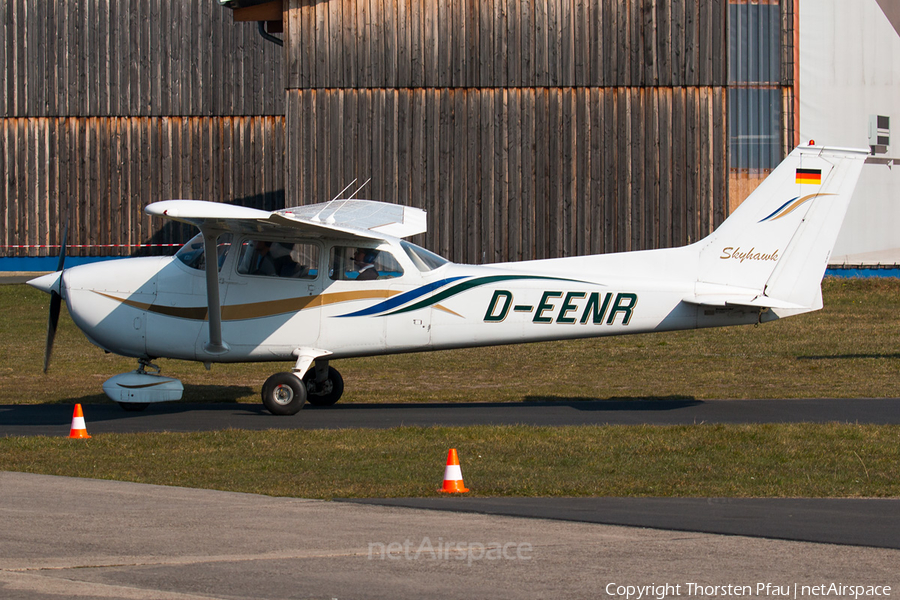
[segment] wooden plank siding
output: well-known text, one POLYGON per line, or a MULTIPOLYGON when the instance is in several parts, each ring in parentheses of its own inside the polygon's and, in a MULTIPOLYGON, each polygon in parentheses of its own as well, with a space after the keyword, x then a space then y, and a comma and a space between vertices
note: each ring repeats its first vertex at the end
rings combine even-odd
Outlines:
POLYGON ((726 31, 727 1, 719 0, 286 0, 286 199, 289 205, 328 201, 352 180, 372 180, 360 196, 421 207, 429 211, 429 233, 418 241, 453 260, 473 263, 540 258, 671 246, 698 240, 727 215, 726 31))
POLYGON ((719 0, 286 0, 288 29, 286 49, 285 84, 288 89, 352 89, 566 87, 723 86, 727 84, 726 1, 719 0))
POLYGON ((231 11, 211 2, 184 2, 180 0, 103 0, 46 2, 11 0, 0 6, 0 175, 6 184, 0 187, 0 256, 42 256, 58 254, 58 248, 35 248, 59 243, 67 218, 70 226, 69 244, 95 247, 70 249, 74 255, 129 255, 137 244, 185 242, 191 229, 147 218, 141 211, 148 202, 173 198, 193 198, 242 203, 271 209, 284 207, 284 51, 259 36, 255 23, 233 23, 231 11))
MULTIPOLYGON (((9 249, 12 245, 56 244, 67 216, 75 244, 184 242, 188 229, 148 222, 139 209, 150 201, 182 196, 270 207, 329 201, 354 179, 371 181, 358 196, 422 207, 429 211, 429 233, 415 240, 453 260, 477 263, 664 247, 695 241, 724 219, 728 209, 726 0, 285 0, 284 49, 261 39, 253 23, 232 23, 230 11, 212 2, 157 0, 9 1, 0 10, 0 174, 7 183, 0 190, 0 256, 47 255, 55 251, 9 249)), ((107 248, 90 253, 129 254, 107 248)))
POLYGON ((142 208, 152 200, 187 198, 230 202, 271 210, 284 207, 284 136, 278 132, 284 131, 284 116, 254 117, 164 117, 16 118, 0 120, 0 176, 8 184, 1 189, 0 256, 45 256, 58 254, 58 248, 16 248, 11 246, 59 245, 63 224, 68 221, 70 245, 111 245, 106 248, 71 248, 72 255, 129 255, 141 244, 183 243, 192 235, 191 228, 145 216, 142 208))
POLYGON ((67 0, 47 2, 9 0, 0 7, 0 101, 0 117, 46 117, 283 115, 284 89, 283 50, 259 36, 254 23, 232 23, 231 11, 213 2, 186 2, 182 0, 67 0))
POLYGON ((475 263, 607 252, 683 244, 696 240, 725 218, 727 206, 725 95, 721 88, 626 88, 446 89, 290 90, 287 95, 286 162, 287 197, 310 203, 330 200, 352 181, 372 180, 359 196, 424 208, 429 214, 429 232, 418 242, 456 261, 475 263), (353 120, 353 126, 344 125, 341 144, 319 139, 320 123, 334 123, 343 119, 353 120), (350 161, 346 159, 348 146, 356 153, 350 161))

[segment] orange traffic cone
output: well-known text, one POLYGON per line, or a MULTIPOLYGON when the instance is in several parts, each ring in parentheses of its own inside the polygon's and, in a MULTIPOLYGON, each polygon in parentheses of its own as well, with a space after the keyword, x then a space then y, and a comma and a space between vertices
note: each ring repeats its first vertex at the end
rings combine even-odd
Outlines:
POLYGON ((456 449, 450 449, 448 455, 444 478, 443 487, 439 492, 452 493, 461 493, 470 491, 464 485, 459 461, 456 449))
POLYGON ((86 430, 81 404, 76 404, 74 411, 69 437, 72 438, 83 439, 87 439, 91 437, 86 430))

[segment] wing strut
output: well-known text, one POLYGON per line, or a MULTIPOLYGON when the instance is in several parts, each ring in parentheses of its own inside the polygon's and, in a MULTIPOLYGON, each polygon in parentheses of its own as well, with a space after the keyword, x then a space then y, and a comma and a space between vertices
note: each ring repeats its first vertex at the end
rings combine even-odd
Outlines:
POLYGON ((222 340, 221 310, 218 275, 218 256, 217 239, 221 232, 217 230, 208 230, 204 228, 202 232, 204 238, 205 266, 207 296, 209 340, 204 349, 211 354, 223 354, 229 351, 229 347, 222 340))

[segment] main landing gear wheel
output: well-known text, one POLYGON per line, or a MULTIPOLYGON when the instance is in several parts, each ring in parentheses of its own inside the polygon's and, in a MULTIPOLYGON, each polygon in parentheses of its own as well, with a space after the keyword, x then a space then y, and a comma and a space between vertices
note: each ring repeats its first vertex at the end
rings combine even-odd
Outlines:
POLYGON ((335 404, 341 397, 344 389, 344 383, 341 375, 337 370, 329 366, 326 379, 320 383, 316 381, 316 369, 310 369, 303 378, 307 388, 307 399, 310 404, 314 406, 330 406, 335 404))
POLYGON ((128 412, 139 412, 145 410, 149 405, 149 403, 131 402, 118 402, 121 408, 128 412))
POLYGON ((264 384, 262 388, 262 401, 266 408, 274 415, 292 415, 297 413, 307 401, 307 387, 295 374, 283 372, 272 375, 264 384))

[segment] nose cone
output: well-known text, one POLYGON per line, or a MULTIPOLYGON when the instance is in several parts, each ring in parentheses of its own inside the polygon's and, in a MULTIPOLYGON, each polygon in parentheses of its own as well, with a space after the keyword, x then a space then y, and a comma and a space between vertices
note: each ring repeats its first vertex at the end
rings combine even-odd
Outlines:
POLYGON ((61 271, 56 272, 50 273, 28 281, 27 284, 46 293, 55 292, 60 295, 61 271))

